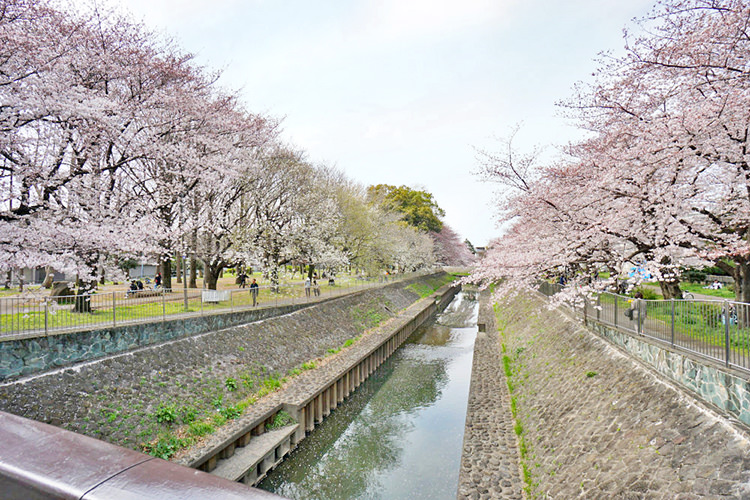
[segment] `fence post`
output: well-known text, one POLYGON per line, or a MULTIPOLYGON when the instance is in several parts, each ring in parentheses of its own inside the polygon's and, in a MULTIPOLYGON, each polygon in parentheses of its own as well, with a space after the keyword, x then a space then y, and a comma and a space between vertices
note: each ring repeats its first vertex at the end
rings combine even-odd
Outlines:
POLYGON ((230 311, 234 312, 233 301, 233 290, 230 289, 230 311))
POLYGON ((116 325, 116 293, 114 290, 112 293, 113 317, 113 327, 117 326, 116 325))
POLYGON ((48 327, 48 300, 49 299, 45 298, 44 324, 45 336, 47 336, 49 328, 48 327))
POLYGON ((163 317, 163 321, 166 321, 166 314, 165 297, 166 289, 163 288, 162 291, 162 307, 163 317))
POLYGON ((597 322, 600 322, 601 320, 600 316, 601 314, 601 295, 598 295, 597 298, 596 308, 597 322))
POLYGON ((675 326, 675 300, 673 297, 671 300, 671 345, 674 346, 675 326))
POLYGON ((724 315, 725 337, 725 363, 728 368, 730 364, 730 310, 728 301, 724 299, 724 315))

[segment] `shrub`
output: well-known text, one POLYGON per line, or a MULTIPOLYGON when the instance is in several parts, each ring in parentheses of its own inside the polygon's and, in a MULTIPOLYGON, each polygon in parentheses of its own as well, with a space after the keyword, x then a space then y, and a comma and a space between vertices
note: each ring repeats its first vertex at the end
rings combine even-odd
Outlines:
POLYGON ((227 378, 225 382, 225 386, 228 390, 232 392, 236 390, 237 388, 237 381, 233 378, 229 377, 231 378, 227 378))
POLYGON ((177 413, 176 409, 174 405, 165 405, 161 404, 157 409, 155 413, 156 419, 158 423, 174 423, 177 419, 177 413))
POLYGON ((295 420, 286 412, 282 410, 275 415, 272 423, 266 425, 266 429, 269 430, 277 429, 291 424, 295 423, 295 420))

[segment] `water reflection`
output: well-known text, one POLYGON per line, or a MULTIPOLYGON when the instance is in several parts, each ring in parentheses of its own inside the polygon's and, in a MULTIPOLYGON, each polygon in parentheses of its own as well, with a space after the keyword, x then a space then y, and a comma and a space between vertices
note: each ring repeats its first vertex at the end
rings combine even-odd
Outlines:
POLYGON ((476 302, 464 299, 460 293, 433 324, 417 331, 351 398, 328 417, 300 446, 291 456, 262 482, 260 487, 293 499, 408 498, 455 498, 456 494, 474 337, 476 332, 476 302))

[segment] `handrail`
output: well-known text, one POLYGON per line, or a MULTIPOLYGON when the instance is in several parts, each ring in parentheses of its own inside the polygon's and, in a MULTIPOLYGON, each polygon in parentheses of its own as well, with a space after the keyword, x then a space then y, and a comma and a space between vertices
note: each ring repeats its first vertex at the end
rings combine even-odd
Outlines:
POLYGON ((230 481, 193 469, 169 462, 69 431, 0 411, 0 491, 4 500, 47 500, 109 500, 151 498, 166 500, 204 499, 217 498, 235 500, 270 500, 284 498, 277 495, 230 481))
MULTIPOLYGON (((648 337, 682 350, 722 363, 727 367, 750 373, 750 304, 741 302, 717 299, 685 299, 653 300, 637 299, 609 292, 603 292, 586 300, 583 307, 576 308, 576 312, 589 321, 595 321, 632 335, 648 337)), ((539 290, 549 297, 560 291, 560 285, 543 283, 539 290)))

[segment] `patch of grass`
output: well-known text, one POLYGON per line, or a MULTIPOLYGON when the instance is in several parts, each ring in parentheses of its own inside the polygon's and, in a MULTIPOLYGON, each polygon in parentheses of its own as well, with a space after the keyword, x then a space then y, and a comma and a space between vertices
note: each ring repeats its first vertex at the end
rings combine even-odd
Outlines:
POLYGON ((317 366, 315 361, 309 361, 302 364, 301 367, 302 370, 309 370, 317 368, 315 367, 317 366))
POLYGON ((158 423, 165 423, 170 424, 176 422, 177 418, 177 411, 174 405, 166 405, 162 404, 156 409, 155 416, 158 423))
POLYGON ((208 423, 204 422, 194 422, 189 425, 188 430, 189 433, 194 436, 199 437, 215 432, 214 426, 208 423))
POLYGON ((150 443, 143 445, 143 450, 150 455, 167 460, 173 456, 178 450, 188 446, 193 442, 189 439, 185 438, 179 438, 171 434, 165 434, 158 439, 156 443, 150 443))
POLYGON ((386 310, 387 304, 385 304, 383 298, 374 298, 368 302, 350 309, 350 316, 355 327, 360 331, 364 331, 373 328, 389 317, 388 311, 386 310))
POLYGON ((587 371, 585 375, 586 375, 587 378, 592 378, 596 376, 597 374, 597 372, 593 371, 587 371))
POLYGON ((233 378, 230 377, 225 380, 225 385, 226 389, 232 392, 236 391, 237 387, 237 381, 233 378))
POLYGON ((511 358, 506 355, 505 354, 502 358, 504 372, 506 376, 506 377, 510 378, 512 377, 511 358))
POLYGON ((240 417, 242 413, 242 410, 236 406, 230 406, 220 409, 220 413, 225 419, 230 420, 235 419, 240 417))
POLYGON ((294 418, 286 412, 282 410, 277 413, 274 417, 273 422, 266 424, 265 428, 268 430, 272 430, 287 426, 292 424, 296 422, 294 418))
POLYGON ((181 421, 185 424, 189 424, 195 421, 197 417, 197 409, 191 406, 182 406, 179 412, 181 421))
POLYGON ((430 286, 424 283, 414 283, 407 286, 406 288, 420 296, 420 298, 424 298, 430 296, 435 290, 430 286))

